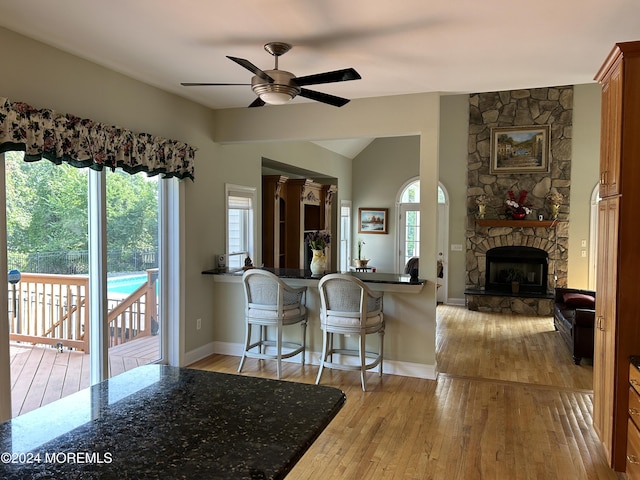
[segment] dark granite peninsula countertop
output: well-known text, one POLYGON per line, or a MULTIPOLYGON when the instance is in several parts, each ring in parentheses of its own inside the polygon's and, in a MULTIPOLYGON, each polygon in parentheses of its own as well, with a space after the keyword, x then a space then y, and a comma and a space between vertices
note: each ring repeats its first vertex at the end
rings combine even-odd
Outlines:
POLYGON ((44 478, 51 479, 225 479, 282 479, 286 475, 341 408, 347 398, 340 390, 329 387, 157 365, 148 365, 127 372, 92 387, 0 424, 0 476, 3 480, 44 478))
MULTIPOLYGON (((422 288, 426 281, 422 279, 413 279, 407 274, 386 273, 378 272, 348 272, 345 274, 353 276, 367 283, 372 283, 392 285, 403 285, 414 288, 418 287, 422 288)), ((320 280, 325 274, 317 275, 313 275, 310 270, 275 268, 262 267, 262 269, 274 273, 279 277, 283 279, 314 280, 320 280)), ((209 275, 217 275, 237 277, 241 277, 244 272, 243 269, 232 270, 226 269, 213 269, 203 271, 202 274, 209 275)), ((337 273, 341 272, 327 272, 324 274, 337 273)))
POLYGON ((640 370, 640 355, 635 355, 630 357, 630 363, 640 370))

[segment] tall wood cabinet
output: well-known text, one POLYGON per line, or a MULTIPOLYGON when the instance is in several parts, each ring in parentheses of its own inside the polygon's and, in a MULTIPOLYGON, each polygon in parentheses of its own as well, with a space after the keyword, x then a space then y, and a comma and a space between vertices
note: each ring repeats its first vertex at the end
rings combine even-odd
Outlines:
POLYGON ((594 427, 605 448, 610 465, 617 471, 625 471, 628 426, 629 378, 629 355, 640 354, 640 233, 638 218, 640 203, 640 42, 617 43, 595 77, 602 85, 601 151, 600 170, 600 196, 598 234, 598 263, 594 365, 594 427))
MULTIPOLYGON (((331 234, 333 230, 332 221, 333 199, 337 190, 336 186, 317 183, 310 179, 291 179, 278 175, 263 176, 263 262, 265 266, 279 268, 308 269, 311 258, 311 252, 305 241, 306 234, 313 231, 324 231, 331 234)), ((332 246, 326 250, 327 264, 334 270, 335 257, 332 259, 331 251, 335 240, 332 235, 332 246)))
POLYGON ((263 247, 262 258, 265 266, 279 268, 284 267, 285 263, 285 242, 286 234, 285 230, 286 222, 286 199, 284 195, 284 186, 289 178, 281 175, 270 175, 262 177, 262 196, 263 230, 262 243, 263 247))
POLYGON ((594 399, 593 424, 596 431, 603 444, 607 457, 612 465, 614 442, 614 414, 615 408, 614 399, 616 371, 616 332, 617 326, 616 315, 617 309, 616 294, 618 277, 617 272, 618 264, 617 251, 619 204, 619 196, 602 199, 598 206, 598 258, 596 317, 594 328, 594 346, 593 377, 594 399))

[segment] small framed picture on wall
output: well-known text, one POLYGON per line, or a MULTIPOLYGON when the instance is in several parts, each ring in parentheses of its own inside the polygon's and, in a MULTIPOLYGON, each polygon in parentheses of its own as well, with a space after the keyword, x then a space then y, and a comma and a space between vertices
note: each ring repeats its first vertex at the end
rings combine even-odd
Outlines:
POLYGON ((388 229, 387 225, 388 217, 388 208, 359 208, 358 223, 358 233, 381 234, 388 234, 388 229))

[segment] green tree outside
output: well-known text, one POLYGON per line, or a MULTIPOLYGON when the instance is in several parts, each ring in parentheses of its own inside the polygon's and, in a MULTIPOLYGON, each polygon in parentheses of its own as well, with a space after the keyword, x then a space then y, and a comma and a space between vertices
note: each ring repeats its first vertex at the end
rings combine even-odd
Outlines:
MULTIPOLYGON (((88 177, 86 168, 75 168, 66 164, 56 165, 45 159, 35 162, 24 162, 22 152, 7 152, 5 156, 7 208, 7 241, 9 254, 19 256, 47 252, 86 252, 88 248, 88 177)), ((147 178, 144 174, 130 175, 120 170, 107 172, 107 249, 109 253, 116 252, 120 253, 138 250, 157 251, 157 219, 158 197, 157 180, 147 178)), ((109 265, 109 271, 123 271, 124 265, 109 265)))

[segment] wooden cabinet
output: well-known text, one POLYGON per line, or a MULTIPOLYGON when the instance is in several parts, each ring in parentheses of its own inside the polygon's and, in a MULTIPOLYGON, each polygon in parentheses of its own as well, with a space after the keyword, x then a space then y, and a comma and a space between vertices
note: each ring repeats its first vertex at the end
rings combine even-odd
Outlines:
POLYGON ((612 459, 614 440, 613 436, 614 424, 613 417, 614 409, 615 370, 616 314, 617 267, 617 248, 619 197, 613 197, 602 200, 598 206, 598 249, 599 259, 596 283, 596 313, 594 333, 594 361, 593 376, 594 404, 593 421, 594 427, 604 446, 608 458, 612 459))
MULTIPOLYGON (((306 233, 314 231, 323 231, 332 234, 332 202, 336 187, 332 185, 325 185, 317 183, 309 179, 296 179, 288 181, 286 186, 288 202, 287 216, 290 220, 287 225, 287 245, 286 250, 287 262, 286 267, 304 269, 308 268, 311 258, 311 252, 305 241, 306 233)), ((327 265, 332 265, 331 247, 325 251, 327 258, 327 265)))
POLYGON ((640 424, 640 372, 635 365, 631 364, 629 374, 629 403, 628 414, 629 412, 626 458, 626 472, 628 480, 636 480, 640 479, 640 430, 639 432, 640 424))
POLYGON ((263 246, 262 258, 265 266, 279 268, 284 266, 286 262, 285 253, 285 243, 286 237, 285 233, 286 221, 286 199, 283 194, 283 189, 289 177, 278 175, 269 175, 262 178, 263 234, 262 240, 263 246))
POLYGON ((621 111, 622 103, 621 99, 622 89, 622 63, 618 57, 615 63, 611 65, 605 81, 603 78, 601 112, 600 178, 599 183, 600 197, 606 197, 619 194, 621 128, 622 118, 621 111))
POLYGON ((640 353, 640 310, 637 305, 640 294, 640 282, 638 278, 640 263, 638 208, 640 203, 640 62, 640 42, 617 43, 595 78, 603 87, 602 105, 600 194, 602 198, 599 207, 595 342, 594 359, 594 427, 604 445, 609 463, 616 471, 624 471, 627 466, 627 437, 629 430, 628 410, 629 404, 629 356, 640 353))
MULTIPOLYGON (((290 179, 281 175, 263 176, 263 262, 266 267, 304 269, 309 268, 311 255, 304 238, 308 232, 321 230, 331 234, 333 230, 332 221, 333 198, 337 190, 335 185, 320 184, 309 179, 290 179)), ((326 252, 328 266, 332 265, 331 247, 326 252)))

